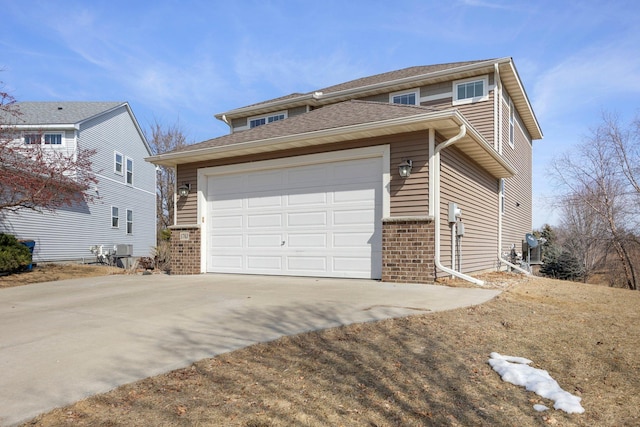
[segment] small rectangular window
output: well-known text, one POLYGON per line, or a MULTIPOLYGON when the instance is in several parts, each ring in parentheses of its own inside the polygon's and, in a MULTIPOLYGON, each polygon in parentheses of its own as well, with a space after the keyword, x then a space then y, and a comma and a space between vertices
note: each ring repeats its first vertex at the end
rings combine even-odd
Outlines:
POLYGON ((266 116, 249 118, 249 128, 253 128, 278 121, 283 120, 287 117, 287 112, 280 112, 266 116))
POLYGON ((127 222, 126 227, 126 234, 132 234, 133 232, 133 211, 131 210, 127 210, 126 213, 127 218, 126 219, 127 222))
POLYGON ((412 93, 408 93, 392 95, 392 103, 394 104, 411 105, 417 105, 416 100, 416 94, 417 93, 413 92, 412 93))
POLYGON ((122 175, 123 173, 123 155, 117 152, 115 152, 114 157, 114 172, 117 174, 122 175))
POLYGON ((61 145, 62 143, 62 134, 45 134, 44 137, 44 144, 51 145, 61 145))
POLYGON ((114 228, 119 228, 119 211, 118 207, 112 207, 111 210, 111 226, 114 228))
POLYGON ((24 136, 24 140, 25 144, 31 145, 34 144, 40 144, 42 139, 40 134, 25 134, 24 136))
POLYGON ((483 76, 485 77, 462 80, 453 82, 453 97, 454 95, 453 104, 455 105, 488 100, 488 76, 483 76))
POLYGON ((133 183, 133 160, 129 158, 126 158, 126 183, 132 185, 133 183))

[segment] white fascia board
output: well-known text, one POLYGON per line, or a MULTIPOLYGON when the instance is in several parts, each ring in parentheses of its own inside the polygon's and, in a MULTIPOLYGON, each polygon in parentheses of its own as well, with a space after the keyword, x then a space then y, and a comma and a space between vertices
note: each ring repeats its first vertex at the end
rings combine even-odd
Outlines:
POLYGON ((30 124, 26 125, 26 124, 21 125, 17 124, 15 125, 7 125, 6 128, 13 128, 19 130, 79 130, 79 124, 30 124))

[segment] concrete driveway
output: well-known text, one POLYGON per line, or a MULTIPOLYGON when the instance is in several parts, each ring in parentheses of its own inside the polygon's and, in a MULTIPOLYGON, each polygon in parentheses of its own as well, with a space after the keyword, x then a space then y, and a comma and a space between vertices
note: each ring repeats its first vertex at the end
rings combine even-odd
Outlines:
POLYGON ((151 275, 147 276, 113 276, 46 283, 0 290, 0 425, 13 425, 47 411, 114 388, 120 385, 189 365, 193 362, 260 342, 270 341, 282 336, 342 325, 456 308, 486 302, 499 294, 497 290, 451 288, 439 286, 379 283, 375 281, 228 275, 171 276, 151 275))

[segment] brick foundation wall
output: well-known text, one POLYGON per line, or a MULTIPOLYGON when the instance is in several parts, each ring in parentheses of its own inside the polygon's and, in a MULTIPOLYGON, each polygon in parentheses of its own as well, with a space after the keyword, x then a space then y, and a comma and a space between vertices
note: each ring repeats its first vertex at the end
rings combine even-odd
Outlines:
POLYGON ((382 281, 391 282, 416 283, 433 283, 435 272, 434 258, 435 254, 434 223, 431 218, 388 218, 383 220, 382 239, 383 258, 382 263, 382 281))
POLYGON ((201 256, 200 252, 201 246, 200 228, 197 226, 171 226, 170 254, 170 274, 184 275, 197 274, 201 274, 201 256))

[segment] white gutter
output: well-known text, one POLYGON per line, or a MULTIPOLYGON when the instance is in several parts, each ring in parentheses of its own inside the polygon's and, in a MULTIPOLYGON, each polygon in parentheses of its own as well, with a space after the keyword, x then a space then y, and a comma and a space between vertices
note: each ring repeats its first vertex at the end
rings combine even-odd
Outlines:
POLYGON ((463 123, 460 127, 460 132, 455 136, 435 147, 435 131, 433 128, 429 129, 429 190, 430 199, 429 210, 429 215, 434 218, 434 229, 435 250, 434 263, 437 268, 449 274, 480 286, 484 286, 484 281, 472 277, 444 266, 440 260, 440 163, 440 151, 454 144, 466 135, 466 127, 463 123), (433 198, 433 204, 430 202, 433 198))

